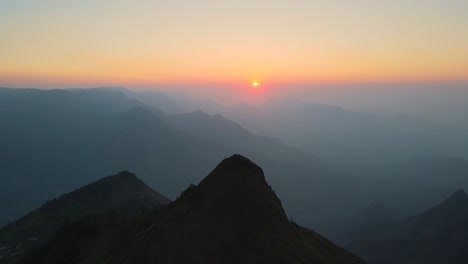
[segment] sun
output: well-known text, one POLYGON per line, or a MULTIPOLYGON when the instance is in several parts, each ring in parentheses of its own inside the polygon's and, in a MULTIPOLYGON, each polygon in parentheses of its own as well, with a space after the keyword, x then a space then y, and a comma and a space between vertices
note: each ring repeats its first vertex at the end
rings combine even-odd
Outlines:
POLYGON ((252 82, 252 84, 253 87, 258 87, 259 85, 260 84, 256 81, 252 82))

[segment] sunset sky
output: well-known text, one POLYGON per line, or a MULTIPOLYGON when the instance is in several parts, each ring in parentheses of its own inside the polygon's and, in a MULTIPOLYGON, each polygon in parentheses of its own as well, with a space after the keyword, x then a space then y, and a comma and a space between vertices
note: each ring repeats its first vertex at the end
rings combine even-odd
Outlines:
POLYGON ((468 1, 462 0, 319 0, 217 1, 213 0, 181 1, 41 0, 0 0, 0 86, 68 87, 105 85, 146 86, 153 84, 179 84, 208 83, 231 86, 258 80, 260 84, 289 83, 344 82, 444 81, 468 80, 468 1))

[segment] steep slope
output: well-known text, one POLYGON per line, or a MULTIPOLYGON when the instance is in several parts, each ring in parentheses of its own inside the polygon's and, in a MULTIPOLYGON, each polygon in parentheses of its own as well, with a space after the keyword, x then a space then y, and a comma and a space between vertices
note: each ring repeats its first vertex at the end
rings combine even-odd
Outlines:
MULTIPOLYGON (((10 224, 0 229, 0 247, 5 247, 11 249, 15 249, 11 253, 16 255, 24 250, 31 242, 39 243, 43 242, 52 237, 55 233, 62 225, 71 223, 88 214, 93 214, 107 212, 111 212, 117 216, 127 218, 149 211, 159 210, 163 206, 169 203, 170 200, 153 190, 140 180, 134 174, 124 171, 115 175, 106 177, 76 190, 49 201, 38 209, 30 213, 10 224)), ((1 254, 6 258, 8 256, 1 254)))
POLYGON ((440 264, 444 263, 457 264, 468 263, 468 254, 465 249, 468 245, 468 225, 466 224, 468 220, 468 197, 463 190, 459 190, 446 199, 440 204, 420 214, 408 218, 382 230, 375 235, 375 237, 366 239, 362 238, 349 245, 349 249, 363 257, 372 264, 408 263, 415 263, 440 264))
POLYGON ((191 186, 174 202, 157 214, 150 217, 136 219, 131 222, 117 222, 106 216, 83 220, 60 232, 54 240, 43 252, 28 260, 31 263, 186 263, 353 263, 364 263, 359 259, 311 230, 307 230, 289 221, 281 205, 280 201, 265 180, 262 169, 243 156, 235 155, 224 160, 204 179, 196 186, 191 186))

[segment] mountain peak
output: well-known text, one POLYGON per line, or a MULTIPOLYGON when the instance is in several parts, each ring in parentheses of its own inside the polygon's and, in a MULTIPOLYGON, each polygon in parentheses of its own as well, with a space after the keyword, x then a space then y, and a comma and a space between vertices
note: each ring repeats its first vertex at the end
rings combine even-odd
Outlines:
POLYGON ((261 180, 265 181, 262 168, 261 168, 256 164, 249 159, 239 154, 235 154, 230 157, 223 160, 215 169, 215 171, 218 170, 227 170, 248 171, 252 173, 252 175, 253 175, 257 177, 261 177, 261 180))
POLYGON ((197 109, 199 110, 192 111, 194 112, 186 113, 186 115, 190 115, 200 117, 209 117, 209 115, 205 112, 203 110, 197 109))
POLYGON ((183 114, 182 115, 193 117, 200 119, 201 118, 204 120, 218 120, 229 121, 224 116, 219 113, 212 115, 202 110, 197 110, 192 112, 183 114))
POLYGON ((266 181, 262 169, 249 159, 237 154, 225 159, 194 188, 186 195, 182 198, 180 202, 189 204, 195 208, 199 208, 205 216, 210 216, 215 218, 230 219, 235 222, 234 228, 243 227, 259 226, 267 224, 278 228, 290 225, 289 221, 283 208, 280 200, 266 181))
POLYGON ((58 200, 62 202, 69 201, 78 201, 86 203, 93 203, 93 200, 98 200, 93 204, 97 205, 102 203, 106 206, 116 206, 124 201, 134 201, 142 197, 146 197, 152 201, 157 201, 161 204, 168 204, 170 200, 153 190, 142 181, 134 174, 128 171, 122 171, 115 175, 108 176, 84 186, 72 192, 64 194, 58 200))
POLYGON ((129 171, 126 170, 122 171, 121 171, 115 175, 109 176, 106 177, 102 179, 119 179, 136 180, 140 181, 139 180, 135 174, 129 171))
POLYGON ((15 221, 14 225, 6 226, 0 230, 0 243, 16 243, 30 237, 36 238, 42 241, 48 239, 62 226, 64 222, 74 222, 86 215, 102 214, 109 212, 117 213, 121 217, 126 217, 130 218, 140 214, 143 212, 159 210, 172 201, 150 188, 134 174, 128 171, 122 171, 115 175, 105 177, 59 197, 48 201, 40 207, 15 221))
POLYGON ((219 163, 215 169, 204 179, 200 183, 198 187, 201 189, 208 189, 207 192, 212 192, 212 189, 224 189, 228 192, 234 188, 238 189, 238 191, 243 192, 250 190, 254 192, 261 192, 267 187, 268 191, 271 191, 265 179, 263 171, 259 166, 247 158, 239 154, 235 154, 219 163))

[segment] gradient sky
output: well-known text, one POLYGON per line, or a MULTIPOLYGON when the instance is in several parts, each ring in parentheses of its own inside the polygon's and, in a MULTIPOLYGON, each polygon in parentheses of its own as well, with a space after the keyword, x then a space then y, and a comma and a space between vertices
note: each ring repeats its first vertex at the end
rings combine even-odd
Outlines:
POLYGON ((468 80, 468 0, 319 0, 217 1, 199 0, 195 1, 77 0, 0 0, 0 86, 33 86, 37 87, 103 85, 149 85, 155 83, 199 83, 236 84, 258 80, 262 83, 353 82, 357 81, 444 80, 468 80))

